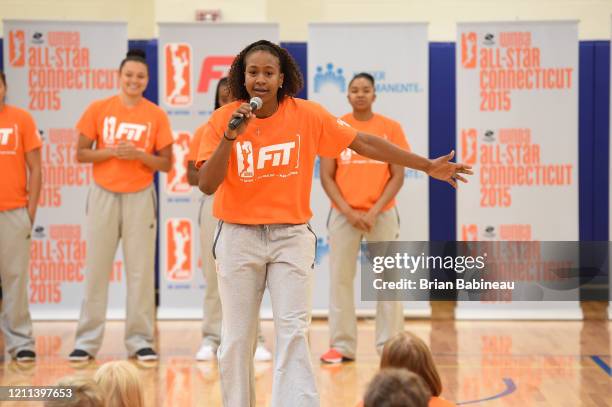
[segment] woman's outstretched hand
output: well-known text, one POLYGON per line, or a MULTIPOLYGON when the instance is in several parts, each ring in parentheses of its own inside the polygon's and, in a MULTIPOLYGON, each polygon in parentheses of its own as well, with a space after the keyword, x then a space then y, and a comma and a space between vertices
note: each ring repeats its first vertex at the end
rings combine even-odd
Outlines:
POLYGON ((431 165, 427 172, 428 175, 439 180, 448 182, 452 187, 457 188, 457 180, 467 183, 467 179, 460 175, 461 174, 473 175, 472 166, 464 164, 451 162, 455 154, 454 150, 447 155, 431 160, 431 165))

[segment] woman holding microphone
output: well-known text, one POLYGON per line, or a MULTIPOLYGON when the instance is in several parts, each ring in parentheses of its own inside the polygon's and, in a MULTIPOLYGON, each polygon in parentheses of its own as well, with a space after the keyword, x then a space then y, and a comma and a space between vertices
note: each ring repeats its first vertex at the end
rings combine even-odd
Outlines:
POLYGON ((303 83, 299 69, 287 51, 268 41, 260 40, 247 46, 234 60, 229 75, 231 93, 237 100, 215 111, 206 126, 196 165, 199 170, 199 187, 206 194, 216 193, 213 211, 219 221, 213 249, 216 256, 219 290, 223 311, 219 366, 224 407, 255 406, 253 356, 256 346, 256 330, 259 307, 264 289, 268 287, 271 296, 276 334, 272 406, 319 406, 319 401, 306 337, 311 315, 311 294, 316 238, 307 223, 312 215, 309 205, 315 159, 317 155, 335 158, 347 147, 367 157, 417 169, 456 186, 456 179, 466 181, 460 173, 471 173, 469 166, 450 162, 454 153, 431 160, 401 149, 379 137, 359 132, 332 115, 316 103, 295 98, 303 83), (248 102, 253 97, 253 106, 262 105, 256 111, 248 102))

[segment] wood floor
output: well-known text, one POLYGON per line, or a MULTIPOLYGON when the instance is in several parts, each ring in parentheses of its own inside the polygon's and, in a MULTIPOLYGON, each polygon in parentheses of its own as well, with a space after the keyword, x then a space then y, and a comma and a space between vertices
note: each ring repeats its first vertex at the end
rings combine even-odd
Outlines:
MULTIPOLYGON (((581 322, 541 321, 495 322, 456 321, 447 318, 426 320, 406 320, 405 328, 420 336, 430 345, 443 380, 443 396, 462 405, 487 406, 599 406, 612 406, 612 378, 611 374, 612 322, 597 317, 581 322)), ((158 347, 161 357, 159 363, 144 366, 137 364, 145 389, 146 406, 220 406, 220 387, 217 366, 212 362, 196 362, 193 357, 200 343, 199 321, 163 321, 157 323, 158 347)), ((0 366, 0 382, 2 386, 33 385, 39 386, 53 384, 63 376, 77 374, 92 375, 99 364, 109 360, 125 358, 122 322, 108 322, 105 339, 98 360, 76 369, 64 359, 73 347, 76 322, 37 322, 34 326, 37 342, 38 362, 28 365, 18 364, 6 358, 0 366)), ((374 349, 374 321, 364 320, 359 321, 359 342, 357 362, 340 365, 321 365, 317 358, 328 347, 328 326, 326 320, 313 321, 310 335, 313 363, 321 396, 321 405, 326 407, 353 406, 360 400, 365 387, 378 368, 378 357, 374 349)), ((257 363, 256 367, 257 383, 257 406, 266 406, 270 403, 272 380, 272 363, 257 363)), ((273 349, 273 326, 271 321, 263 321, 263 331, 269 347, 273 349)), ((24 402, 20 403, 3 402, 1 406, 39 406, 43 403, 24 402)))

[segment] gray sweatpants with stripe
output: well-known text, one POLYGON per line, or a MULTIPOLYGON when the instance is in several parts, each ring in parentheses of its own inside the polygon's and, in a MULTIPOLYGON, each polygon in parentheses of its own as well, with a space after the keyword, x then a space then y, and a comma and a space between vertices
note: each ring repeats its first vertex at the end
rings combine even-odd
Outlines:
MULTIPOLYGON (((330 307, 329 312, 330 334, 330 346, 338 350, 346 357, 355 358, 357 343, 357 325, 354 298, 354 288, 353 284, 356 271, 356 263, 360 250, 361 241, 364 237, 368 241, 391 241, 396 240, 399 232, 399 219, 395 209, 390 209, 379 214, 374 227, 369 233, 359 230, 352 226, 344 215, 337 210, 332 208, 328 225, 329 234, 331 279, 330 284, 330 307)), ((399 301, 377 301, 375 337, 377 351, 380 354, 386 341, 399 332, 403 331, 404 318, 403 313, 403 303, 399 301)))
POLYGON ((220 223, 216 235, 215 251, 216 255, 219 289, 223 311, 221 344, 218 352, 223 402, 224 407, 255 407, 255 396, 253 356, 256 346, 256 334, 259 309, 264 289, 268 287, 272 302, 276 339, 272 400, 272 407, 319 407, 319 398, 312 369, 307 334, 311 318, 311 296, 316 237, 306 224, 296 225, 271 225, 255 226, 220 223))
POLYGON ((27 211, 24 207, 19 209, 0 211, 0 276, 2 287, 2 317, 1 326, 7 350, 13 358, 21 350, 34 350, 35 344, 32 332, 32 324, 29 310, 28 289, 28 283, 31 237, 31 231, 32 225, 27 211))
MULTIPOLYGON (((202 265, 204 277, 206 284, 204 295, 202 328, 203 342, 209 345, 216 350, 220 342, 222 315, 221 302, 220 302, 215 262, 212 252, 215 231, 218 220, 213 216, 212 212, 214 196, 204 196, 200 208, 199 219, 202 265)), ((264 344, 265 340, 261 332, 261 323, 257 324, 257 333, 258 343, 264 344)))
POLYGON ((157 221, 156 208, 156 196, 152 185, 140 191, 132 193, 113 193, 93 183, 89 193, 87 205, 87 249, 85 283, 85 294, 82 304, 76 336, 75 349, 81 349, 95 357, 103 341, 108 298, 109 279, 119 241, 121 238, 125 265, 125 274, 127 286, 125 342, 128 353, 132 355, 141 348, 153 347, 155 300, 154 285, 155 275, 154 264, 157 221))

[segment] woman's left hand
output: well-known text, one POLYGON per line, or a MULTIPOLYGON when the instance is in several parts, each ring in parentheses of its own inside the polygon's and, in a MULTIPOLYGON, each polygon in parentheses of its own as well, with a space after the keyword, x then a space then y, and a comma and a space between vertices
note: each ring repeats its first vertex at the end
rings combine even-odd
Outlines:
POLYGON ((130 160, 139 159, 143 152, 137 149, 133 144, 129 142, 121 141, 118 145, 116 149, 116 156, 120 159, 126 160, 130 160))
POLYGON ((431 161, 431 165, 427 173, 431 177, 447 182, 455 188, 457 187, 457 180, 467 183, 467 179, 459 174, 465 174, 472 175, 473 173, 471 166, 464 164, 451 162, 455 154, 454 150, 448 154, 437 158, 431 161))

